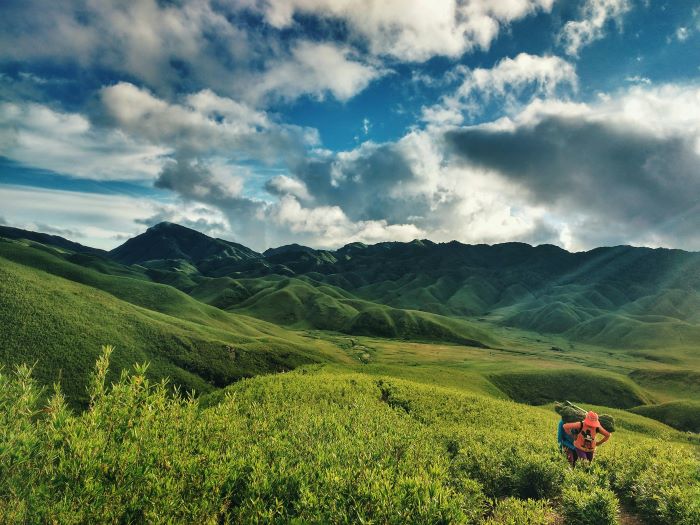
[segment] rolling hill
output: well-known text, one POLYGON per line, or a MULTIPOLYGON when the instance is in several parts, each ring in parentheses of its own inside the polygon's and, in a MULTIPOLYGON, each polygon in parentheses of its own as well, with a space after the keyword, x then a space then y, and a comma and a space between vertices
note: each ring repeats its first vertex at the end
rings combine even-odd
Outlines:
POLYGON ((434 244, 430 242, 353 244, 332 252, 291 245, 260 253, 174 225, 159 225, 111 252, 92 251, 61 238, 14 231, 0 239, 0 419, 0 450, 0 493, 0 522, 170 521, 175 522, 402 522, 504 524, 617 523, 621 511, 629 521, 694 525, 700 515, 698 461, 700 405, 695 254, 619 247, 574 255, 551 246, 434 244), (596 465, 583 477, 556 451, 554 401, 567 399, 615 417, 617 430, 610 443, 596 452, 596 465))
MULTIPOLYGON (((329 335, 306 337, 314 331, 430 343, 444 343, 558 359, 577 366, 605 358, 615 376, 590 376, 590 384, 600 386, 600 396, 587 391, 583 401, 624 407, 679 400, 685 379, 676 375, 700 364, 696 349, 700 336, 697 309, 700 285, 698 253, 617 246, 573 254, 549 245, 534 247, 520 243, 469 246, 454 242, 439 244, 422 239, 408 243, 350 244, 332 252, 291 244, 262 253, 173 224, 162 222, 110 252, 86 249, 62 238, 15 230, 0 245, 0 259, 6 267, 5 282, 25 282, 21 295, 41 298, 41 279, 57 298, 61 287, 92 294, 80 304, 65 300, 91 326, 106 325, 105 337, 99 341, 96 333, 77 344, 81 324, 57 303, 51 303, 35 317, 54 319, 44 332, 31 325, 42 337, 50 351, 40 353, 28 327, 4 338, 4 363, 13 364, 27 356, 31 361, 77 343, 76 354, 91 360, 99 344, 107 342, 131 348, 117 365, 118 369, 130 361, 151 360, 154 377, 169 377, 184 388, 208 392, 241 378, 270 371, 294 368, 297 364, 351 358, 366 362, 372 351, 350 352, 329 335), (112 305, 114 323, 95 317, 101 310, 89 308, 92 301, 112 305), (640 389, 635 379, 640 378, 648 392, 640 389), (662 364, 665 376, 656 373, 662 364), (677 392, 666 398, 662 392, 677 392)), ((478 372, 494 389, 523 402, 542 404, 563 396, 566 382, 556 388, 558 374, 522 377, 508 370, 478 372)), ((48 363, 36 371, 45 384, 56 378, 56 365, 48 363)), ((667 419, 674 410, 687 414, 686 407, 673 406, 664 411, 648 412, 667 419)), ((13 312, 12 295, 4 294, 4 311, 13 312)), ((84 392, 84 376, 70 392, 84 392)), ((5 322, 23 326, 16 318, 6 315, 5 322)))
POLYGON ((201 303, 172 287, 147 281, 143 276, 114 276, 78 265, 63 258, 67 254, 45 247, 41 249, 16 241, 0 240, 0 351, 0 363, 8 367, 23 363, 35 363, 34 374, 45 385, 59 380, 73 405, 79 406, 85 403, 88 374, 100 346, 107 341, 120 349, 115 362, 115 374, 137 362, 149 362, 151 378, 165 379, 185 390, 205 393, 242 378, 268 372, 287 370, 302 364, 338 359, 331 347, 318 343, 311 348, 301 337, 282 328, 250 317, 225 312, 201 303))

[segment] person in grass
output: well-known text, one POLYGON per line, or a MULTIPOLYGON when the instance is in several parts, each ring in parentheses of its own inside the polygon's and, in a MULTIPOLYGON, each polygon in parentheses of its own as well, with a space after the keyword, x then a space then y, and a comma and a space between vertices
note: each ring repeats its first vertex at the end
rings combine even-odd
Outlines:
POLYGON ((574 437, 563 429, 565 424, 562 418, 559 423, 557 439, 560 447, 560 451, 566 454, 567 459, 572 467, 574 467, 578 457, 574 443, 574 437))
POLYGON ((591 462, 593 458, 596 447, 606 442, 610 437, 610 433, 602 427, 599 421, 598 414, 590 410, 583 421, 564 424, 562 429, 572 436, 574 431, 579 431, 574 440, 575 451, 577 455, 577 459, 585 459, 591 462), (598 432, 604 437, 599 440, 595 440, 598 432))

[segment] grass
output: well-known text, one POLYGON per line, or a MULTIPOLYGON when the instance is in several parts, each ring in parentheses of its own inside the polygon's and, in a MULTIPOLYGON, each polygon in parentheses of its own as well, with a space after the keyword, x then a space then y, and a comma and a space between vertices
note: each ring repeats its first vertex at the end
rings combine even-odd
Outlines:
MULTIPOLYGON (((198 303, 176 290, 131 279, 109 277, 108 284, 117 279, 128 284, 120 295, 130 297, 136 305, 101 290, 0 258, 0 326, 12 328, 0 330, 0 362, 8 367, 23 363, 35 364, 35 375, 46 386, 58 380, 74 407, 86 403, 85 389, 88 372, 101 342, 108 341, 122 349, 114 363, 116 372, 137 362, 151 361, 150 375, 153 379, 166 378, 186 390, 205 393, 239 379, 257 374, 291 369, 301 364, 343 357, 330 346, 320 341, 311 348, 300 337, 281 328, 258 320, 223 312, 198 303), (144 308, 144 304, 157 306, 159 311, 144 308)), ((89 274, 81 280, 92 281, 96 277, 89 274)), ((74 270, 68 262, 63 268, 77 272, 80 267, 74 270)))
POLYGON ((551 411, 451 388, 437 387, 387 376, 381 377, 313 365, 285 374, 258 377, 237 382, 206 409, 195 401, 169 396, 164 386, 151 384, 141 368, 109 387, 106 380, 107 360, 103 355, 91 383, 89 410, 77 415, 66 409, 59 394, 52 397, 45 409, 37 400, 40 396, 26 369, 0 377, 1 432, 0 438, 0 520, 6 522, 351 523, 550 523, 554 515, 566 515, 570 523, 616 523, 618 500, 632 502, 646 519, 655 523, 692 525, 700 518, 700 464, 696 448, 686 443, 683 435, 668 429, 664 442, 622 428, 599 452, 594 468, 577 469, 575 478, 555 446, 553 433, 558 417, 551 411), (539 430, 552 428, 551 439, 533 439, 533 421, 539 430))
POLYGON ((675 428, 691 432, 700 433, 700 402, 687 400, 678 400, 654 405, 650 405, 640 406, 632 409, 633 412, 662 422, 675 428))
POLYGON ((533 370, 514 372, 504 372, 490 375, 490 379, 512 399, 520 402, 537 405, 563 399, 620 408, 631 408, 650 401, 648 396, 632 381, 625 377, 606 372, 572 369, 554 369, 550 370, 533 370))
MULTIPOLYGON (((443 268, 439 277, 380 268, 370 258, 337 276, 319 273, 340 262, 327 253, 303 254, 289 268, 315 270, 306 276, 206 277, 199 267, 236 269, 230 257, 196 263, 162 259, 127 267, 96 253, 74 253, 69 246, 46 246, 33 241, 0 241, 0 447, 0 522, 347 523, 486 523, 491 524, 618 523, 620 505, 630 507, 647 523, 694 525, 700 520, 700 437, 682 430, 697 430, 699 365, 691 316, 663 318, 694 304, 687 294, 628 296, 612 283, 591 288, 566 283, 543 295, 538 277, 504 274, 498 281, 443 268), (555 445, 556 416, 549 402, 566 398, 615 417, 618 431, 597 453, 595 466, 571 472, 555 445), (536 304, 553 299, 539 332, 511 326, 507 316, 518 313, 513 303, 536 304), (96 375, 89 374, 104 342, 116 344, 108 372, 106 355, 99 359, 96 375), (463 319, 410 309, 417 304, 450 315, 481 312, 479 318, 463 319), (602 336, 571 338, 572 330, 596 332, 599 322, 602 336), (654 333, 649 346, 632 343, 648 330, 654 333), (39 387, 56 384, 61 392, 52 395, 39 387), (616 310, 601 322, 600 310, 616 310), (612 339, 626 342, 620 347, 607 346, 612 339)), ((418 252, 428 245, 382 246, 381 250, 418 252)), ((505 258, 528 250, 516 245, 498 248, 505 258)), ((634 259, 624 254, 622 267, 641 272, 634 259)))
POLYGON ((449 341, 466 344, 487 345, 498 344, 493 336, 473 323, 465 320, 450 318, 416 310, 403 310, 360 299, 342 289, 305 279, 271 276, 253 279, 203 278, 199 284, 189 292, 192 297, 209 304, 231 311, 243 313, 280 325, 296 328, 306 328, 335 331, 351 334, 409 339, 449 341))

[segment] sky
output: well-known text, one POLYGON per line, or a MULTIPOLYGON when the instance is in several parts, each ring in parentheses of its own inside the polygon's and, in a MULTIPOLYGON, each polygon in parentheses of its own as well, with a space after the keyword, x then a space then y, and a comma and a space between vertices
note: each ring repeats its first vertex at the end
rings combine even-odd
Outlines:
POLYGON ((422 237, 438 242, 555 244, 573 252, 620 244, 700 250, 700 0, 53 0, 3 0, 0 4, 0 224, 57 234, 87 245, 110 249, 160 221, 171 221, 260 250, 291 243, 334 249, 350 242, 408 241, 422 237))

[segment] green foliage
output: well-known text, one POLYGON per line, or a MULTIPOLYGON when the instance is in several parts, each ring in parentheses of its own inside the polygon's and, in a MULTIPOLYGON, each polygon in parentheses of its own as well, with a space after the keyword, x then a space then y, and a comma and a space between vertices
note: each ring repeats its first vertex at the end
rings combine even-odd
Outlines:
POLYGON ((563 512, 567 525, 615 525, 619 523, 618 499, 611 490, 595 486, 585 487, 582 491, 575 487, 566 486, 562 494, 562 502, 563 512))
POLYGON ((484 523, 486 525, 551 525, 555 523, 555 514, 551 504, 548 500, 534 500, 530 499, 524 500, 510 497, 504 499, 495 501, 493 512, 484 523))
POLYGON ((197 302, 174 289, 125 277, 106 276, 64 261, 52 254, 19 245, 9 247, 2 245, 0 252, 39 264, 75 280, 70 280, 0 258, 0 358, 0 365, 13 366, 23 363, 35 363, 34 376, 47 386, 58 380, 72 406, 83 406, 87 401, 86 393, 87 375, 97 355, 96 349, 107 340, 122 350, 114 359, 115 375, 135 362, 151 361, 149 376, 153 379, 168 379, 185 390, 205 393, 239 379, 261 373, 291 369, 299 365, 331 358, 321 343, 311 347, 297 335, 258 320, 226 313, 197 302), (100 289, 75 282, 82 280, 108 288, 119 288, 124 300, 100 289), (138 305, 151 304, 156 308, 171 313, 160 313, 138 305))
POLYGON ((618 455, 621 449, 631 458, 640 457, 649 445, 623 429, 615 434, 620 448, 601 448, 594 466, 571 469, 552 443, 539 438, 543 428, 555 429, 557 417, 548 410, 393 378, 379 378, 317 367, 241 381, 228 388, 210 408, 202 408, 196 400, 169 394, 166 384, 149 381, 146 366, 139 365, 110 385, 107 361, 116 354, 106 348, 89 382, 89 407, 84 413, 72 414, 58 390, 42 408, 41 393, 26 366, 0 378, 0 522, 18 523, 155 522, 192 523, 453 523, 552 523, 553 513, 565 514, 568 523, 616 523, 617 501, 609 486, 661 524, 694 523, 700 462, 687 446, 664 442, 665 453, 649 465, 634 461, 629 469, 618 455), (657 472, 661 473, 652 491, 651 479, 657 472), (489 506, 487 498, 504 498, 489 506))
POLYGON ((700 469, 696 453, 681 450, 648 438, 638 438, 638 453, 617 449, 614 453, 601 458, 601 463, 610 475, 611 486, 637 508, 648 522, 659 524, 670 523, 688 525, 700 523, 700 469))

